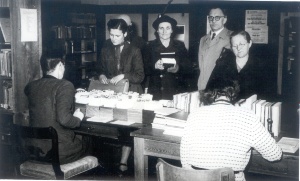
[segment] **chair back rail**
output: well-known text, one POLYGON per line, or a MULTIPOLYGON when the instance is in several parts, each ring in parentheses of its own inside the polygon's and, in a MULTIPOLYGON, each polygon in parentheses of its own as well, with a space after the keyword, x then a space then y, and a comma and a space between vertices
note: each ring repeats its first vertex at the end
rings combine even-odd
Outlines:
POLYGON ((164 161, 163 159, 159 158, 159 160, 156 166, 157 172, 157 179, 160 181, 191 181, 191 180, 195 181, 199 180, 200 181, 233 181, 235 180, 234 171, 230 168, 223 168, 206 170, 202 170, 186 169, 172 165, 164 161))

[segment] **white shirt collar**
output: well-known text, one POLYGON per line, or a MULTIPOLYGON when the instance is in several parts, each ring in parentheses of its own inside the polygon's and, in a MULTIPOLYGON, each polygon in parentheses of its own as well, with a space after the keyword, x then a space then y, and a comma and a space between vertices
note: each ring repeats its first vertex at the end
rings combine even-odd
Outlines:
POLYGON ((214 32, 212 30, 211 33, 210 33, 212 37, 212 33, 215 33, 216 34, 215 37, 224 29, 224 27, 219 30, 214 32))

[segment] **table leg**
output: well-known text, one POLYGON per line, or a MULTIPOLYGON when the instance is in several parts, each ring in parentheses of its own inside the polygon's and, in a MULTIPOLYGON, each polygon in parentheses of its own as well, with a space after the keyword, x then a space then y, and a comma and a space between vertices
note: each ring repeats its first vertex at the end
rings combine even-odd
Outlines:
POLYGON ((148 180, 148 156, 144 155, 144 141, 146 141, 142 138, 140 138, 134 137, 134 162, 135 176, 135 180, 137 181, 141 181, 148 180))

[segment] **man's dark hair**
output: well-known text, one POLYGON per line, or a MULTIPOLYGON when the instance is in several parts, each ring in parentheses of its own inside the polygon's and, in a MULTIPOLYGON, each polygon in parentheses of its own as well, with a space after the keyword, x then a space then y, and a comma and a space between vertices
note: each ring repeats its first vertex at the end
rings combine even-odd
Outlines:
POLYGON ((65 64, 65 62, 63 54, 59 52, 45 52, 41 57, 40 62, 43 73, 45 75, 56 67, 59 62, 63 62, 61 63, 65 64))

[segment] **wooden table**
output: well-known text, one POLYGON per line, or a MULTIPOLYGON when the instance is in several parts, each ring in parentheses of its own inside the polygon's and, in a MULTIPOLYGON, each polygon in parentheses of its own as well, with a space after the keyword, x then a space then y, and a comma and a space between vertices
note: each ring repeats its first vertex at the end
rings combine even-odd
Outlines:
MULTIPOLYGON (((120 142, 124 144, 133 144, 133 139, 130 135, 130 132, 137 130, 151 124, 153 121, 155 115, 153 111, 145 111, 143 110, 141 123, 135 123, 131 125, 123 125, 113 124, 109 122, 107 123, 96 122, 86 121, 88 117, 85 117, 81 124, 79 128, 74 130, 77 134, 80 134, 90 136, 94 136, 102 139, 103 140, 108 140, 108 142, 120 142)), ((82 104, 76 104, 75 107, 80 109, 82 112, 86 113, 86 105, 82 104)))
MULTIPOLYGON (((141 181, 144 180, 148 180, 148 157, 150 156, 180 160, 180 142, 181 138, 176 136, 164 135, 163 130, 157 129, 153 129, 150 127, 145 127, 130 133, 134 138, 134 156, 135 176, 135 180, 141 181)), ((284 154, 281 161, 272 163, 265 160, 258 152, 254 150, 251 159, 249 163, 249 172, 259 173, 272 175, 277 176, 285 177, 298 178, 299 172, 299 153, 293 154, 284 154)))
POLYGON ((81 125, 79 128, 74 130, 76 134, 79 134, 89 136, 93 136, 98 138, 104 141, 112 143, 118 143, 133 146, 133 140, 131 136, 130 137, 130 133, 148 125, 140 123, 135 123, 131 125, 128 126, 109 123, 102 123, 86 121, 82 121, 81 125))

